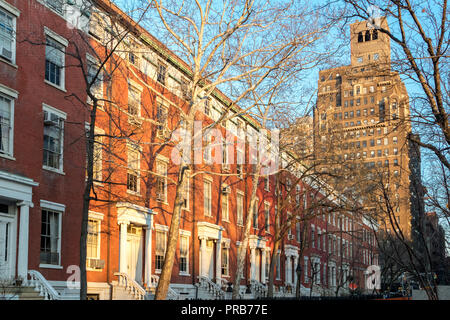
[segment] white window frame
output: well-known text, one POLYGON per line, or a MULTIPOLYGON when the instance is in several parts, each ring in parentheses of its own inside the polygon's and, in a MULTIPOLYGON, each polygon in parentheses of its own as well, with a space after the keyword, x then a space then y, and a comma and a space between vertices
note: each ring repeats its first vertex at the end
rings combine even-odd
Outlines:
POLYGON ((265 232, 270 234, 270 226, 271 228, 270 219, 270 208, 271 206, 269 202, 265 201, 264 202, 264 219, 265 223, 264 226, 265 232))
POLYGON ((281 280, 281 253, 279 250, 276 254, 277 264, 275 270, 275 276, 276 280, 281 280))
POLYGON ((180 231, 180 245, 179 252, 180 256, 179 257, 181 263, 181 240, 182 238, 186 239, 187 245, 187 252, 185 257, 186 259, 186 269, 185 271, 179 270, 179 275, 184 276, 190 276, 189 269, 189 259, 190 253, 189 255, 190 247, 190 238, 191 234, 189 231, 181 230, 180 231))
POLYGON ((212 180, 208 178, 204 178, 203 183, 204 190, 203 194, 204 198, 204 203, 203 207, 204 211, 204 216, 212 217, 212 180), (208 183, 209 187, 208 197, 207 198, 206 196, 206 189, 205 187, 208 183), (206 206, 206 199, 208 198, 209 199, 208 206, 206 206))
MULTIPOLYGON (((50 211, 58 213, 58 236, 57 251, 59 254, 59 259, 58 264, 52 264, 40 263, 38 268, 55 269, 63 269, 63 266, 61 264, 61 258, 62 254, 61 249, 62 225, 62 215, 64 214, 66 205, 62 204, 53 202, 45 200, 40 200, 41 215, 43 210, 50 211)), ((42 222, 42 217, 41 220, 42 222)))
POLYGON ((252 225, 253 229, 257 230, 259 227, 259 199, 260 198, 256 197, 253 208, 252 209, 252 225), (255 227, 255 222, 256 221, 256 225, 255 227), (255 220, 255 216, 256 216, 256 220, 255 220))
POLYGON ((236 200, 236 224, 239 226, 243 226, 244 224, 244 192, 243 192, 239 190, 235 193, 237 193, 236 200), (238 200, 240 199, 241 201, 238 200))
POLYGON ((95 133, 94 144, 93 148, 94 152, 93 164, 93 168, 95 170, 97 166, 97 171, 93 171, 93 178, 100 181, 94 181, 94 183, 96 183, 100 184, 102 180, 103 176, 102 174, 103 168, 103 137, 96 136, 105 134, 104 130, 101 129, 97 127, 95 127, 94 131, 95 133))
POLYGON ((44 78, 44 82, 52 86, 65 92, 66 92, 65 85, 65 62, 66 64, 65 50, 68 46, 69 43, 67 39, 61 36, 53 31, 47 27, 44 26, 44 35, 46 40, 48 37, 62 46, 63 48, 62 52, 63 56, 63 64, 61 68, 61 76, 60 74, 61 80, 61 84, 59 85, 45 79, 45 75, 44 78))
POLYGON ((156 266, 157 245, 157 239, 158 239, 157 235, 158 233, 162 233, 164 236, 164 252, 162 253, 163 259, 163 265, 164 263, 165 255, 167 251, 167 242, 168 232, 169 228, 167 227, 168 226, 155 224, 155 265, 154 269, 156 274, 157 274, 161 273, 162 269, 157 269, 156 266))
POLYGON ((127 186, 127 193, 135 194, 136 195, 140 194, 140 184, 141 156, 141 148, 139 145, 132 143, 127 143, 127 176, 129 171, 133 171, 133 170, 130 166, 130 151, 134 151, 137 152, 137 167, 136 172, 135 172, 137 177, 136 184, 136 191, 128 189, 128 183, 127 186), (135 150, 130 150, 133 149, 135 150))
POLYGON ((185 173, 185 176, 183 182, 183 196, 185 201, 182 206, 182 210, 189 211, 190 211, 190 172, 188 169, 185 173))
POLYGON ((55 108, 44 103, 42 104, 43 108, 43 112, 52 113, 63 119, 63 125, 62 123, 60 142, 60 147, 61 153, 59 161, 59 168, 55 168, 47 166, 43 164, 43 169, 51 171, 62 174, 65 174, 63 165, 64 163, 64 136, 65 128, 64 124, 67 119, 67 114, 64 112, 55 108))
POLYGON ((10 106, 10 127, 9 131, 8 152, 0 153, 0 157, 6 158, 11 160, 15 160, 14 155, 14 119, 15 101, 18 97, 18 92, 1 84, 0 85, 0 96, 5 99, 9 100, 10 106))
MULTIPOLYGON (((222 217, 222 221, 229 222, 229 194, 227 193, 222 193, 221 206, 222 217), (223 205, 224 201, 226 201, 226 210, 225 212, 224 207, 223 205)), ((225 187, 228 188, 230 187, 225 187)))
POLYGON ((221 265, 220 267, 221 273, 220 273, 222 277, 229 277, 230 275, 230 258, 229 260, 230 254, 230 249, 226 242, 222 242, 220 246, 221 248, 221 253, 220 251, 221 257, 221 265), (223 272, 223 268, 224 260, 222 255, 224 251, 225 249, 227 260, 226 269, 226 273, 223 272))
POLYGON ((15 7, 3 0, 0 0, 0 10, 5 12, 5 14, 11 16, 12 20, 13 35, 11 43, 11 57, 10 61, 5 57, 4 56, 0 56, 0 60, 11 64, 16 67, 16 42, 17 24, 17 20, 20 16, 20 11, 15 7))
MULTIPOLYGON (((103 99, 104 97, 104 88, 103 75, 103 71, 99 71, 96 81, 100 84, 98 89, 93 91, 92 93, 94 94, 97 99, 103 99)), ((90 81, 89 76, 90 67, 92 66, 96 66, 97 67, 96 71, 98 68, 99 62, 96 58, 89 54, 86 54, 87 69, 86 73, 88 78, 88 81, 90 81)), ((97 106, 101 108, 104 104, 104 101, 98 101, 97 106)), ((93 104, 93 102, 88 95, 87 99, 87 103, 89 104, 93 104)), ((93 86, 91 86, 92 90, 93 86)))
POLYGON ((49 0, 36 0, 39 2, 49 9, 50 10, 56 14, 62 17, 63 18, 65 18, 65 5, 66 7, 65 1, 61 1, 62 5, 61 10, 61 12, 58 11, 53 8, 48 4, 49 0))
POLYGON ((168 160, 159 155, 158 154, 155 165, 156 173, 158 174, 157 179, 161 178, 162 175, 164 179, 164 197, 160 199, 156 193, 156 199, 157 201, 162 203, 167 204, 168 184, 167 176, 168 174, 168 160), (160 172, 160 168, 164 168, 163 172, 160 172))
POLYGON ((141 116, 142 100, 142 94, 143 90, 142 86, 131 80, 128 80, 128 94, 127 113, 129 114, 129 118, 138 118, 138 120, 141 116), (137 108, 137 114, 133 114, 129 113, 129 108, 130 96, 131 96, 130 92, 131 92, 133 91, 138 94, 138 99, 139 97, 137 108))
MULTIPOLYGON (((98 222, 97 231, 98 236, 97 241, 97 252, 96 257, 88 257, 86 254, 86 260, 91 259, 100 259, 101 255, 101 224, 103 220, 104 215, 100 213, 89 211, 89 220, 92 220, 98 222)), ((96 269, 90 268, 87 264, 86 269, 89 271, 93 271, 100 272, 103 270, 101 269, 96 269)))

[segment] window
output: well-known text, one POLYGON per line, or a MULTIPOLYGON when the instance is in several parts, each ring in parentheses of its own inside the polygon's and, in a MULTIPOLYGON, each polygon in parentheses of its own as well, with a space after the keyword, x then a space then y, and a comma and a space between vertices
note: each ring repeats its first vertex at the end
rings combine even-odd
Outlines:
POLYGON ((276 255, 277 262, 276 265, 276 279, 280 279, 281 277, 281 254, 278 252, 276 255))
POLYGON ((398 139, 395 135, 393 138, 393 143, 396 144, 398 143, 398 139))
POLYGON ((238 192, 236 196, 237 215, 237 225, 243 225, 243 204, 244 196, 242 193, 238 192))
POLYGON ((304 259, 304 282, 307 283, 309 282, 308 275, 308 257, 305 256, 304 259))
POLYGON ((62 0, 45 0, 45 4, 50 8, 60 14, 63 14, 63 9, 64 1, 62 0))
POLYGON ((364 41, 363 38, 363 34, 364 33, 360 32, 358 34, 358 41, 357 39, 358 43, 360 43, 364 41))
MULTIPOLYGON (((15 41, 16 35, 16 19, 20 12, 14 12, 14 16, 8 11, 4 10, 0 5, 0 56, 5 59, 15 64, 15 57, 16 45, 15 41)), ((7 5, 8 9, 11 5, 7 5)))
POLYGON ((128 148, 127 169, 128 167, 127 176, 127 190, 138 193, 139 191, 139 181, 140 159, 139 150, 138 146, 133 145, 129 145, 128 148))
POLYGON ((157 130, 157 135, 160 137, 165 137, 166 135, 167 129, 168 109, 162 102, 163 101, 157 101, 157 123, 158 121, 157 130))
POLYGON ((378 53, 374 53, 373 56, 373 60, 375 60, 375 61, 379 59, 379 54, 378 53))
POLYGON ((321 231, 318 227, 317 234, 317 249, 320 250, 321 250, 321 231))
POLYGON ((135 87, 129 84, 128 87, 128 112, 130 116, 132 116, 136 117, 140 115, 141 101, 141 91, 136 89, 135 87))
POLYGON ((228 199, 228 194, 226 193, 222 193, 222 220, 227 221, 229 221, 229 216, 228 199))
POLYGON ((14 119, 14 101, 6 96, 0 94, 0 154, 12 156, 13 154, 13 135, 14 129, 13 131, 14 119))
POLYGON ((160 230, 156 230, 156 238, 155 259, 155 271, 157 272, 161 272, 162 266, 163 266, 166 248, 167 241, 166 236, 167 238, 167 233, 164 231, 160 230))
POLYGON ((265 176, 264 179, 264 188, 266 191, 270 191, 270 180, 269 176, 265 176))
POLYGON ((96 132, 95 135, 94 139, 93 152, 93 176, 94 182, 98 182, 102 181, 102 149, 103 151, 102 144, 102 137, 98 136, 99 132, 96 132))
POLYGON ((266 252, 265 257, 265 262, 264 260, 265 266, 265 278, 268 282, 269 277, 270 265, 270 256, 269 252, 266 252))
POLYGON ((315 248, 315 235, 314 224, 311 228, 311 238, 310 240, 312 248, 315 248))
POLYGON ((183 196, 182 194, 183 200, 182 209, 187 210, 189 210, 189 198, 190 180, 190 176, 189 171, 187 171, 183 180, 183 187, 182 185, 183 192, 183 196))
POLYGON ((222 146, 222 168, 225 170, 229 170, 229 166, 228 151, 228 147, 229 147, 226 141, 226 139, 223 139, 222 146))
POLYGON ((203 159, 205 163, 210 164, 212 163, 212 136, 209 132, 207 135, 206 133, 204 138, 205 140, 205 145, 203 155, 203 159))
MULTIPOLYGON (((86 253, 87 263, 89 263, 89 260, 94 259, 99 259, 100 257, 100 221, 95 219, 89 219, 88 222, 87 238, 86 243, 86 248, 87 252, 86 253)), ((89 264, 86 266, 89 267, 89 264)))
POLYGON ((204 102, 204 113, 209 116, 210 116, 211 111, 210 106, 210 99, 208 98, 206 98, 204 102))
POLYGON ((238 149, 236 150, 237 154, 237 161, 236 168, 237 174, 239 178, 243 178, 243 164, 245 160, 244 158, 244 154, 242 150, 238 149))
MULTIPOLYGON (((94 57, 88 56, 87 59, 87 85, 90 86, 90 92, 98 99, 103 99, 103 72, 99 70, 98 63, 94 57)), ((92 100, 88 96, 88 103, 92 103, 92 100)), ((101 105, 103 104, 103 101, 99 101, 98 104, 101 105)))
POLYGON ((296 225, 296 236, 297 242, 301 242, 301 227, 300 222, 297 222, 296 225))
POLYGON ((157 161, 156 164, 156 171, 157 175, 156 180, 156 199, 161 202, 167 202, 167 163, 163 161, 157 161))
POLYGON ((128 50, 128 61, 132 64, 137 67, 139 67, 139 56, 135 53, 139 51, 139 49, 138 45, 135 40, 130 40, 129 39, 130 43, 128 50))
POLYGON ((253 228, 258 229, 258 204, 259 200, 257 199, 255 199, 255 201, 253 209, 253 228))
POLYGON ((398 155, 398 148, 394 148, 393 150, 393 154, 396 155, 398 155))
POLYGON ((357 57, 357 62, 359 63, 363 63, 363 57, 361 56, 362 57, 357 57))
POLYGON ((300 204, 300 186, 298 185, 296 185, 296 195, 295 197, 296 201, 296 205, 299 206, 300 204))
POLYGON ((189 254, 189 237, 181 234, 180 239, 180 255, 179 270, 180 274, 188 274, 189 272, 188 264, 189 254))
POLYGON ((270 231, 270 205, 269 203, 265 203, 264 205, 265 217, 265 230, 268 234, 270 231))
POLYGON ((211 216, 212 212, 211 214, 211 181, 207 180, 204 180, 204 215, 207 216, 211 216))
POLYGON ((166 76, 167 68, 164 64, 160 63, 158 63, 157 80, 160 83, 164 85, 165 85, 166 81, 166 76))
POLYGON ((60 232, 61 212, 50 210, 42 209, 41 224, 40 249, 40 263, 50 265, 60 265, 60 232))
POLYGON ((377 29, 373 29, 372 32, 372 40, 377 40, 378 38, 378 31, 377 29))
POLYGON ((221 251, 221 272, 222 276, 229 276, 229 248, 222 244, 221 251))
POLYGON ((44 135, 43 158, 43 168, 53 170, 62 171, 63 167, 63 146, 64 120, 66 119, 66 115, 62 112, 48 106, 44 106, 44 135))
POLYGON ((46 38, 46 48, 45 52, 46 56, 45 65, 45 80, 50 83, 62 89, 64 88, 65 79, 64 78, 64 74, 65 48, 63 44, 48 36, 46 38))

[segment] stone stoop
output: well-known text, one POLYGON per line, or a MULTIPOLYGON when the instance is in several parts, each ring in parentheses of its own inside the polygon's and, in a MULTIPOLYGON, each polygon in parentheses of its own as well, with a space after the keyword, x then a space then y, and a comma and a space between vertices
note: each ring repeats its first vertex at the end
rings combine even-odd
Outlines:
POLYGON ((35 290, 34 287, 22 286, 19 287, 15 286, 8 286, 10 287, 2 288, 0 291, 0 300, 44 300, 44 297, 40 296, 38 291, 35 290))
MULTIPOLYGON (((117 281, 113 281, 112 286, 113 284, 113 293, 112 300, 137 300, 137 299, 134 294, 121 285, 119 285, 117 281)), ((145 300, 150 300, 151 294, 150 295, 148 291, 144 299, 145 300)))

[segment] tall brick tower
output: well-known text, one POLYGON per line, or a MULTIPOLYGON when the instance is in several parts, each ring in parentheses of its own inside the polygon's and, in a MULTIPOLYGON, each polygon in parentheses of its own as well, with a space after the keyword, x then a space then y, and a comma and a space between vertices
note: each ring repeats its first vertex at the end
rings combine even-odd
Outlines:
MULTIPOLYGON (((411 132, 409 117, 409 100, 407 91, 397 72, 391 71, 391 54, 389 37, 373 25, 388 29, 386 18, 379 18, 372 24, 365 22, 357 22, 350 25, 351 65, 319 71, 319 75, 317 105, 314 112, 314 146, 316 158, 323 160, 327 157, 340 160, 343 166, 354 166, 359 173, 367 168, 367 181, 377 183, 382 182, 388 191, 392 215, 398 223, 399 228, 409 237, 411 229, 410 157, 407 137, 411 132), (330 144, 333 149, 333 155, 328 154, 330 144)), ((377 211, 384 218, 380 218, 380 226, 392 231, 397 227, 387 217, 380 204, 386 202, 381 192, 368 193, 363 199, 367 207, 377 211)), ((333 168, 326 168, 332 171, 339 171, 341 166, 333 164, 333 168)), ((350 186, 352 177, 346 177, 350 186)))

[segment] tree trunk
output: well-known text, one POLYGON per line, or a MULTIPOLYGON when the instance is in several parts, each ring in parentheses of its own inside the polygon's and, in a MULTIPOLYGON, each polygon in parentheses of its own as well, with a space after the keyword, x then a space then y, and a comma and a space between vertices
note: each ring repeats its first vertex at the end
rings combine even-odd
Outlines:
POLYGON ((269 298, 273 298, 274 290, 274 277, 275 279, 274 270, 277 268, 278 260, 273 258, 277 257, 276 256, 278 249, 280 240, 276 240, 278 241, 275 241, 273 247, 270 260, 269 279, 268 289, 267 296, 269 298))
POLYGON ((155 300, 165 300, 166 298, 170 283, 175 256, 177 246, 182 203, 182 186, 185 174, 184 173, 187 168, 185 165, 182 165, 180 171, 176 188, 176 194, 174 208, 170 225, 168 237, 167 248, 164 261, 162 268, 161 273, 155 295, 155 300))
POLYGON ((248 243, 252 221, 252 216, 255 203, 256 199, 256 193, 258 185, 259 179, 259 172, 261 168, 260 164, 256 165, 255 174, 253 178, 252 184, 252 191, 250 199, 250 203, 247 214, 246 221, 244 236, 243 240, 238 250, 237 259, 236 275, 235 276, 233 287, 232 299, 238 299, 240 295, 240 284, 245 263, 247 255, 246 256, 247 251, 248 243))

